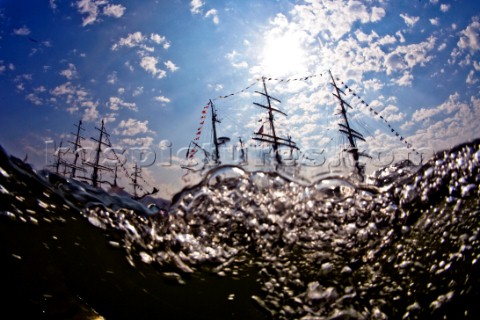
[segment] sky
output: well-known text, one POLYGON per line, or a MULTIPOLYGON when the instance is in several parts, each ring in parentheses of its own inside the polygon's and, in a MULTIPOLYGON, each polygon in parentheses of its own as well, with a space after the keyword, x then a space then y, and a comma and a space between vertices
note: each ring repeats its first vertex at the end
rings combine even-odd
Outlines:
POLYGON ((55 153, 62 141, 65 159, 72 159, 74 124, 82 120, 83 147, 92 149, 103 119, 112 144, 129 174, 133 173, 133 164, 140 163, 145 190, 156 185, 162 197, 170 197, 188 182, 181 167, 190 142, 200 135, 202 144, 210 141, 207 125, 200 124, 207 104, 211 99, 221 121, 218 125, 219 135, 231 137, 230 145, 222 151, 231 155, 241 137, 247 147, 255 149, 251 138, 265 119, 265 112, 251 103, 265 103, 255 91, 263 91, 262 76, 270 94, 283 102, 275 106, 289 116, 276 115, 279 135, 290 136, 307 156, 327 155, 326 149, 333 144, 340 144, 342 137, 338 130, 338 102, 333 95, 329 70, 352 107, 349 112, 353 125, 367 140, 358 147, 379 159, 389 152, 396 157, 428 155, 479 137, 480 115, 480 2, 469 0, 410 0, 310 0, 306 1, 268 0, 219 1, 209 0, 130 1, 126 0, 0 0, 0 144, 8 153, 28 161, 35 169, 52 168, 55 153))

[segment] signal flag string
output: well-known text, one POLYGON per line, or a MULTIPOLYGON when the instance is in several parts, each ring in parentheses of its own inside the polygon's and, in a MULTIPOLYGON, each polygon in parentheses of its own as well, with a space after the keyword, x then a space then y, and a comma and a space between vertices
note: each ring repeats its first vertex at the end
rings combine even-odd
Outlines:
MULTIPOLYGON (((201 112, 200 122, 196 134, 194 141, 199 141, 201 136, 202 131, 208 111, 208 110, 210 106, 210 102, 208 102, 203 108, 201 112)), ((188 152, 187 157, 187 158, 192 159, 196 153, 197 153, 198 149, 197 145, 193 145, 195 146, 188 152)))
POLYGON ((386 118, 381 115, 376 111, 367 103, 362 99, 360 95, 359 95, 350 88, 342 81, 338 78, 335 79, 340 82, 348 92, 352 94, 352 96, 358 99, 361 104, 367 108, 370 112, 376 116, 378 116, 388 127, 395 136, 399 138, 399 141, 403 141, 406 145, 407 149, 410 149, 418 155, 420 155, 420 153, 415 149, 411 143, 410 143, 402 136, 400 134, 395 128, 393 128, 386 118))

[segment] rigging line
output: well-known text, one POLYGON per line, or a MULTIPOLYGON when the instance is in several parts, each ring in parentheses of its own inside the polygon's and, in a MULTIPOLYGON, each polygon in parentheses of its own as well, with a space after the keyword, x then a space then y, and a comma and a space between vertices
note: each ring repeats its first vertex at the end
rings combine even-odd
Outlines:
MULTIPOLYGON (((131 174, 128 170, 120 160, 120 159, 114 149, 112 149, 112 153, 113 152, 116 159, 120 165, 120 166, 124 172, 125 175, 128 179, 129 177, 131 181, 134 182, 134 180, 131 176, 131 174)), ((111 142, 108 136, 107 135, 107 140, 110 145, 111 145, 111 142)))
POLYGON ((361 119, 353 119, 357 124, 359 127, 363 127, 362 128, 369 136, 373 136, 373 132, 371 131, 369 126, 366 122, 361 119))
POLYGON ((400 138, 399 140, 405 143, 406 147, 414 152, 418 155, 420 155, 420 153, 414 148, 412 144, 407 141, 387 120, 384 116, 380 115, 380 113, 376 111, 367 103, 362 99, 360 95, 359 95, 350 88, 342 81, 338 78, 336 79, 345 87, 345 91, 350 93, 351 95, 359 100, 360 104, 367 108, 372 113, 376 116, 377 116, 387 125, 391 132, 391 133, 395 134, 395 136, 400 138))
POLYGON ((306 81, 312 78, 318 77, 322 77, 325 73, 326 72, 322 72, 322 73, 305 76, 293 78, 284 78, 264 77, 256 78, 255 81, 245 88, 239 91, 234 92, 229 94, 219 96, 211 100, 215 101, 219 99, 224 99, 244 92, 248 90, 256 84, 264 79, 267 81, 277 81, 280 83, 285 82, 302 81, 306 81))

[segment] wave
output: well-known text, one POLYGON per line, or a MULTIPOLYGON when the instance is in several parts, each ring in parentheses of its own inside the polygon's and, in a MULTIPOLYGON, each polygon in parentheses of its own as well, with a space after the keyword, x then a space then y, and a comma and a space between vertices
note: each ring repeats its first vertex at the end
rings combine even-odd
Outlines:
POLYGON ((480 141, 476 140, 437 154, 420 169, 401 164, 378 173, 372 183, 366 184, 340 176, 329 176, 309 185, 275 172, 248 172, 238 166, 223 166, 211 170, 199 184, 183 190, 174 197, 172 206, 166 211, 96 189, 85 184, 43 171, 37 173, 30 166, 0 150, 0 214, 1 254, 5 263, 1 272, 7 283, 2 292, 11 295, 4 310, 21 315, 60 317, 99 314, 107 318, 141 317, 174 317, 184 319, 217 318, 334 319, 479 317, 479 306, 467 302, 479 299, 479 245, 480 141))

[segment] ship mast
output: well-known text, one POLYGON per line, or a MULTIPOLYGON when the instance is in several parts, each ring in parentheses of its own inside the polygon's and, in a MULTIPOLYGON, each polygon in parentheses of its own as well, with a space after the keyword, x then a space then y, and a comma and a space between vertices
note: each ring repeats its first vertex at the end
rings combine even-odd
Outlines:
POLYGON ((56 156, 57 160, 55 164, 52 166, 56 168, 56 174, 59 174, 60 170, 60 165, 63 164, 65 168, 66 164, 65 160, 62 159, 62 147, 63 141, 61 141, 59 147, 56 152, 57 154, 56 156))
POLYGON ((138 177, 139 177, 141 172, 141 168, 138 168, 138 167, 137 163, 135 163, 133 175, 133 179, 132 183, 134 191, 133 199, 138 199, 138 197, 137 190, 139 186, 138 181, 138 177))
POLYGON ((80 119, 78 125, 73 125, 78 128, 77 129, 76 137, 75 142, 69 141, 70 143, 74 145, 74 159, 73 164, 72 164, 68 166, 72 168, 70 177, 75 179, 76 170, 77 168, 81 170, 82 168, 77 166, 77 162, 79 157, 78 151, 81 147, 80 141, 85 138, 80 135, 80 131, 85 129, 83 128, 82 127, 82 122, 80 119))
POLYGON ((352 155, 357 173, 363 178, 364 171, 364 167, 360 164, 359 160, 360 154, 356 143, 356 139, 360 140, 365 141, 363 135, 357 131, 351 128, 347 115, 347 108, 354 109, 342 98, 341 94, 345 94, 337 85, 332 74, 329 69, 329 73, 332 81, 331 85, 335 88, 336 93, 332 94, 339 100, 341 109, 340 112, 345 124, 339 123, 340 128, 339 131, 344 134, 347 138, 349 142, 349 151, 352 155))
POLYGON ((271 130, 271 134, 263 133, 263 125, 258 132, 255 133, 256 137, 251 138, 258 141, 265 142, 271 144, 274 152, 276 161, 279 165, 283 162, 279 153, 279 146, 283 145, 292 148, 297 149, 295 142, 291 141, 291 139, 286 139, 278 137, 275 129, 274 122, 274 116, 273 111, 287 116, 284 112, 272 107, 272 100, 281 103, 281 101, 269 95, 267 89, 265 81, 266 77, 262 77, 263 86, 264 92, 255 91, 255 92, 264 96, 267 101, 267 105, 263 105, 255 102, 253 103, 257 106, 268 110, 268 122, 271 130))
POLYGON ((92 137, 91 139, 97 142, 97 146, 95 155, 95 159, 94 163, 89 162, 85 162, 85 165, 92 167, 93 171, 91 176, 92 186, 98 187, 99 171, 105 170, 106 171, 112 171, 112 169, 105 166, 100 165, 100 157, 102 150, 102 144, 108 147, 112 147, 110 144, 103 141, 104 137, 108 138, 109 134, 105 131, 104 121, 102 118, 101 128, 94 127, 100 132, 98 140, 92 137))
POLYGON ((216 123, 220 123, 220 122, 217 118, 216 110, 215 109, 214 105, 210 99, 211 113, 211 118, 213 134, 214 151, 214 155, 213 159, 216 164, 220 163, 219 145, 216 128, 216 123))

